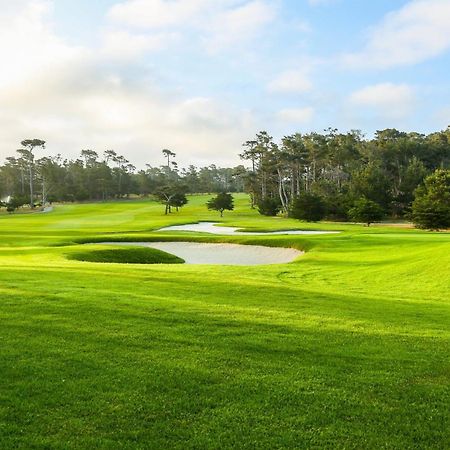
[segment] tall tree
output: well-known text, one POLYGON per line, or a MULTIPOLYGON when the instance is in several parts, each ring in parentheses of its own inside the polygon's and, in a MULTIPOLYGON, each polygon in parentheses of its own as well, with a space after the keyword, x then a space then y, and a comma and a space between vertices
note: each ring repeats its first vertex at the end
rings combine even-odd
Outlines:
POLYGON ((438 169, 431 175, 426 178, 423 186, 420 186, 415 193, 416 197, 413 203, 412 218, 416 227, 437 230, 450 228, 450 170, 438 169))
POLYGON ((35 157, 34 152, 36 148, 44 149, 46 142, 42 140, 38 139, 28 139, 21 142, 23 148, 18 150, 18 152, 26 163, 28 168, 29 183, 30 195, 30 208, 34 209, 34 159, 35 157))
POLYGON ((167 161, 167 168, 169 172, 171 169, 171 158, 175 157, 176 155, 175 153, 168 149, 163 149, 162 152, 165 157, 166 157, 167 161))
POLYGON ((223 217, 223 212, 226 210, 234 210, 234 205, 233 196, 228 193, 219 193, 217 196, 209 200, 206 205, 209 210, 215 210, 220 212, 220 216, 223 217))
POLYGON ((172 212, 172 206, 176 207, 177 209, 187 203, 187 200, 185 196, 187 190, 187 186, 177 183, 172 183, 161 186, 156 189, 155 194, 159 201, 165 205, 165 215, 166 215, 172 212))
POLYGON ((366 198, 362 198, 357 200, 352 208, 350 208, 349 213, 350 218, 356 222, 360 222, 365 223, 368 227, 372 223, 380 220, 383 218, 384 214, 383 208, 377 203, 373 201, 366 198))

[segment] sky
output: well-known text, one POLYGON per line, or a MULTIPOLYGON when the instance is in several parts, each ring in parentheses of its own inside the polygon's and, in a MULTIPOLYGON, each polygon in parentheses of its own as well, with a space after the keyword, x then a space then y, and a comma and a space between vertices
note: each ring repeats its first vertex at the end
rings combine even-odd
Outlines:
POLYGON ((259 130, 266 130, 277 140, 292 133, 318 131, 331 127, 344 131, 360 128, 369 138, 376 130, 390 128, 427 133, 443 129, 450 125, 450 0, 57 0, 0 0, 0 159, 13 155, 23 139, 36 138, 47 141, 46 154, 76 158, 82 149, 92 149, 101 154, 108 149, 113 149, 139 167, 163 165, 162 149, 167 148, 176 153, 179 164, 232 166, 240 163, 238 155, 244 141, 252 139, 259 130))

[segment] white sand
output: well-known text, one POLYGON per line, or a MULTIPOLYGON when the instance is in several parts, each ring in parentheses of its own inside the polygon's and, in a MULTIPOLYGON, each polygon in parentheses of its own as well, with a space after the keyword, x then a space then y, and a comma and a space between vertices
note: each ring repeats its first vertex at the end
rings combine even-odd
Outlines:
POLYGON ((155 248, 177 256, 185 260, 186 264, 232 265, 257 265, 280 264, 291 262, 304 253, 291 248, 269 247, 249 245, 225 244, 226 243, 217 244, 186 242, 103 242, 102 245, 110 245, 141 246, 155 248))
POLYGON ((157 231, 184 231, 199 232, 223 235, 295 235, 308 235, 331 234, 340 233, 336 231, 316 231, 294 230, 267 232, 244 232, 236 231, 240 229, 236 227, 230 227, 216 226, 217 222, 201 222, 196 224, 179 225, 166 227, 160 229, 157 231))

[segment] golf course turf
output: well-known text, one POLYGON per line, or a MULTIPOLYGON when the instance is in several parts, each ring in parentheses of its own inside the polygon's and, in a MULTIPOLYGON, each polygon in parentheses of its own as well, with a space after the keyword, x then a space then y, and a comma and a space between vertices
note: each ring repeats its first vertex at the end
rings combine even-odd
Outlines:
POLYGON ((151 248, 131 248, 126 248, 98 250, 89 251, 88 250, 67 254, 68 259, 90 262, 110 263, 133 264, 179 264, 184 263, 184 260, 178 257, 160 250, 151 248))
POLYGON ((219 236, 200 233, 155 231, 164 226, 223 220, 204 206, 210 196, 193 196, 181 211, 165 217, 163 205, 148 200, 56 206, 51 213, 0 216, 0 449, 211 449, 228 448, 263 449, 289 448, 450 449, 450 233, 438 233, 388 226, 366 227, 352 224, 304 223, 289 219, 263 217, 250 208, 246 195, 235 195, 236 211, 224 213, 223 224, 254 231, 305 229, 341 231, 330 235, 219 236), (100 242, 185 241, 291 247, 307 253, 290 264, 245 267, 145 264, 94 263, 69 259, 72 253, 120 250, 100 242))

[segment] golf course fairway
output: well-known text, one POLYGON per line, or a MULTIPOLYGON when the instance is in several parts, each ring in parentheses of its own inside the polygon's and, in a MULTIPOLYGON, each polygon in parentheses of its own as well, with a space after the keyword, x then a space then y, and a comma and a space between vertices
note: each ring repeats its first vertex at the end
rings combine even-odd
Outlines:
POLYGON ((304 223, 290 219, 263 217, 249 207, 247 195, 235 195, 235 211, 225 212, 223 220, 204 206, 210 196, 192 196, 180 212, 164 216, 164 206, 150 200, 64 205, 57 205, 48 213, 0 215, 0 449, 242 449, 322 448, 344 449, 450 449, 450 233, 427 232, 408 228, 329 223, 304 223), (123 242, 169 241, 237 244, 292 248, 306 253, 292 263, 258 266, 108 263, 71 260, 72 253, 114 249, 99 242, 123 242), (326 230, 340 233, 309 235, 218 235, 181 231, 154 231, 163 227, 201 222, 218 222, 249 231, 326 230))

